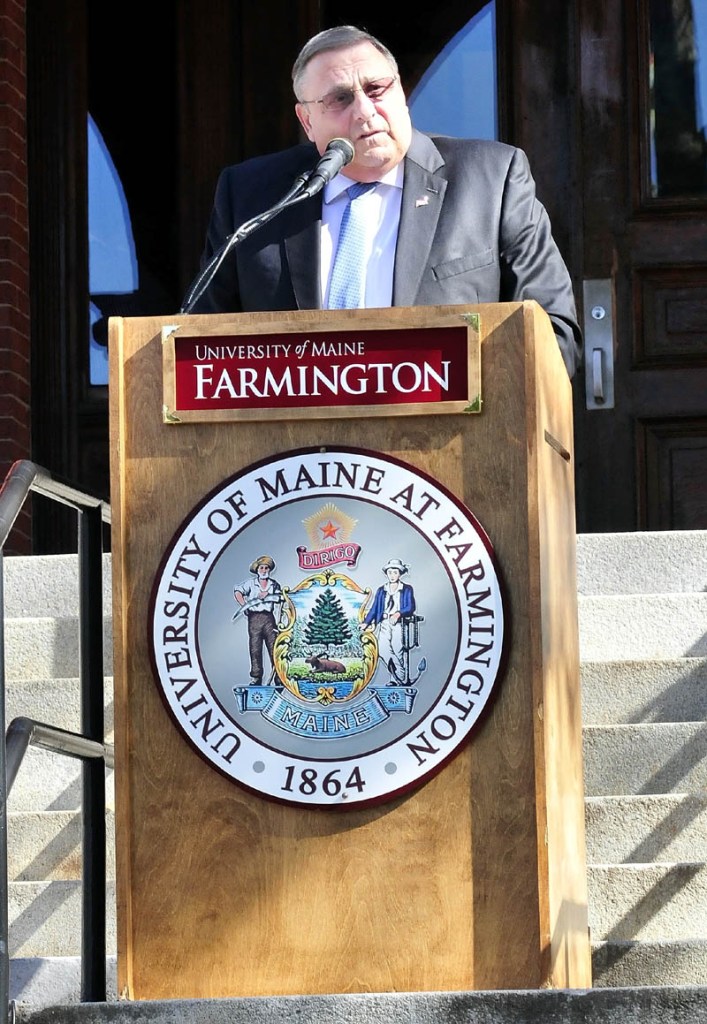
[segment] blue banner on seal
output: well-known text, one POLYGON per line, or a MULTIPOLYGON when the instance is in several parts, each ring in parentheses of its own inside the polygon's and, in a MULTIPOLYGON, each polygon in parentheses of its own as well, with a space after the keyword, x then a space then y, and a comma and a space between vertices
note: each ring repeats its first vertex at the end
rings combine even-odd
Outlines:
POLYGON ((330 739, 364 732, 379 725, 395 712, 412 713, 417 690, 411 687, 371 687, 365 700, 354 707, 321 708, 308 704, 296 703, 280 689, 272 686, 233 688, 240 713, 258 711, 272 724, 288 732, 313 738, 330 739))

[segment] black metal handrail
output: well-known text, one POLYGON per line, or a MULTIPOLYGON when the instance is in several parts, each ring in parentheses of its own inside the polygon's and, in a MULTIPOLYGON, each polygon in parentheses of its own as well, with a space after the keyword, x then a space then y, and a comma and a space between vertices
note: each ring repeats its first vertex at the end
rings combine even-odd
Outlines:
POLYGON ((103 526, 112 520, 109 504, 74 487, 28 459, 14 462, 0 489, 0 737, 6 731, 3 549, 16 519, 31 491, 73 508, 78 512, 79 634, 79 673, 81 689, 81 733, 71 733, 31 719, 15 719, 7 731, 6 743, 0 743, 0 1024, 7 1024, 10 1017, 8 895, 7 798, 26 748, 32 743, 83 760, 82 849, 83 861, 81 972, 81 998, 85 1001, 106 1001, 106 804, 105 769, 113 764, 112 749, 104 744, 103 595, 103 526))

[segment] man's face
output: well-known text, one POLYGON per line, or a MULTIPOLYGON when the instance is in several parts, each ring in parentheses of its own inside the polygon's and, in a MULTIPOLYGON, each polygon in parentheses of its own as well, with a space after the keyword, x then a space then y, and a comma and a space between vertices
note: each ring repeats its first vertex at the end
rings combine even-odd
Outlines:
POLYGON ((386 59, 371 43, 363 42, 347 48, 320 53, 309 62, 298 88, 299 93, 306 102, 297 102, 295 111, 308 137, 322 155, 331 139, 339 137, 348 138, 355 146, 354 160, 344 168, 342 173, 353 180, 365 182, 375 181, 401 161, 410 146, 412 129, 405 97, 398 78, 379 98, 368 97, 365 90, 371 91, 371 84, 391 79, 395 73, 386 59), (341 106, 349 98, 349 104, 341 106))

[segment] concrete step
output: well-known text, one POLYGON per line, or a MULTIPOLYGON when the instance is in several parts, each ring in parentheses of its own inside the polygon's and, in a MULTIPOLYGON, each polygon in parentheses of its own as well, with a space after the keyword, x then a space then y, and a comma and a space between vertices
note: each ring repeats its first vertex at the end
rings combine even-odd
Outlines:
POLYGON ((591 1024, 705 1024, 707 1020, 707 990, 700 986, 666 986, 659 987, 612 989, 568 990, 357 993, 341 995, 253 997, 211 1000, 150 1000, 104 1004, 88 1003, 34 1010, 18 1007, 18 1024, 187 1024, 312 1024, 450 1024, 454 1022, 476 1024, 591 1024))
MULTIPOLYGON (((9 556, 4 559, 4 590, 5 612, 7 618, 23 617, 32 618, 77 616, 79 608, 79 587, 78 558, 76 554, 43 556, 9 556)), ((111 555, 106 553, 103 557, 103 593, 104 613, 109 616, 111 608, 111 555)))
POLYGON ((704 861, 707 850, 707 793, 703 792, 644 796, 589 797, 585 804, 587 860, 589 864, 704 861))
MULTIPOLYGON (((8 812, 42 811, 72 811, 80 809, 82 796, 82 766, 79 760, 34 747, 29 747, 20 767, 8 800, 8 812)), ((114 808, 114 790, 113 771, 109 769, 106 773, 106 800, 109 808, 114 808)))
MULTIPOLYGON (((42 617, 38 618, 7 618, 5 622, 5 642, 6 658, 5 671, 7 680, 36 680, 50 678, 69 678, 77 675, 79 663, 79 633, 78 620, 74 617, 42 617)), ((104 621, 104 674, 112 675, 112 619, 107 617, 104 621)))
POLYGON ((595 987, 625 988, 639 986, 653 986, 659 981, 661 985, 707 985, 707 942, 703 940, 685 940, 681 941, 610 941, 594 944, 592 948, 592 982, 595 987))
MULTIPOLYGON (((78 678, 56 678, 54 679, 36 679, 8 682, 6 690, 6 720, 9 724, 15 717, 28 717, 69 731, 80 731, 80 715, 81 700, 80 683, 78 678)), ((113 730, 113 680, 111 676, 106 676, 104 682, 104 718, 106 739, 112 742, 113 730)))
POLYGON ((688 657, 704 657, 707 653, 707 593, 669 593, 662 594, 578 596, 578 606, 580 661, 661 660, 688 657))
MULTIPOLYGON (((707 657, 707 594, 694 594, 639 596, 580 597, 578 604, 580 655, 582 662, 644 661, 707 657)), ((6 676, 7 680, 69 677, 76 675, 78 663, 78 624, 76 618, 8 618, 5 623, 6 641, 6 676)), ((112 620, 107 617, 104 621, 104 672, 112 675, 112 620)))
MULTIPOLYGON (((9 992, 11 1000, 15 1001, 21 1014, 50 1006, 79 1003, 81 999, 81 957, 43 957, 13 958, 10 963, 9 992)), ((116 956, 112 955, 106 957, 106 996, 109 1001, 117 1001, 117 981, 116 956)))
POLYGON ((660 594, 686 592, 704 592, 707 588, 707 531, 656 531, 608 534, 580 534, 577 538, 577 566, 578 592, 582 595, 604 594, 660 594))
MULTIPOLYGON (((595 987, 653 986, 657 977, 661 977, 663 985, 702 985, 707 977, 707 942, 691 940, 686 942, 637 943, 633 942, 605 942, 595 944, 592 949, 592 982, 595 987)), ((53 1004, 75 1004, 81 1001, 81 957, 59 957, 15 958, 10 962, 10 998, 26 1009, 43 1007, 53 1004)), ((117 1000, 117 965, 115 956, 107 956, 106 961, 106 993, 109 1001, 117 1000)))
MULTIPOLYGON (((36 882, 13 881, 9 885, 8 913, 9 929, 9 952, 11 958, 80 956, 81 946, 81 882, 74 880, 53 880, 36 882)), ((106 938, 107 953, 116 954, 115 903, 115 884, 110 879, 106 885, 107 917, 106 938)))
MULTIPOLYGON (((683 592, 701 592, 707 590, 707 531, 648 531, 610 534, 578 534, 577 539, 577 580, 579 594, 637 594, 683 592)), ((78 560, 76 554, 43 556, 9 556, 4 559, 6 613, 10 617, 78 614, 78 560)), ((111 556, 108 552, 103 559, 104 608, 109 609, 111 600, 111 556)))
MULTIPOLYGON (((653 987, 657 977, 663 986, 698 986, 707 983, 707 943, 698 939, 679 942, 598 942, 592 946, 592 983, 595 988, 653 987)), ((16 1001, 20 1010, 26 1012, 55 1004, 75 1004, 81 1001, 81 961, 79 956, 13 958, 10 963, 10 999, 16 1001)), ((109 1001, 117 1000, 117 967, 115 954, 106 957, 106 994, 109 1001)), ((112 1010, 117 1018, 118 1008, 113 1006, 112 1010)))
POLYGON ((589 726, 583 729, 585 796, 605 796, 697 792, 707 788, 707 722, 675 723, 654 723, 639 725, 589 726))
MULTIPOLYGON (((15 881, 75 880, 81 878, 82 864, 82 822, 80 813, 68 811, 50 811, 46 812, 25 812, 8 814, 8 878, 15 881)), ((106 816, 106 871, 109 879, 115 879, 115 828, 114 813, 109 810, 106 816)))
POLYGON ((591 941, 680 941, 707 938, 707 864, 698 863, 626 864, 590 865, 588 869, 589 915, 591 941))
MULTIPOLYGON (((685 942, 638 943, 634 942, 607 942, 595 944, 592 949, 592 982, 595 987, 653 986, 657 977, 661 977, 663 985, 702 985, 707 977, 707 942, 692 940, 685 942)), ((56 1004, 75 1004, 81 1001, 81 957, 59 957, 15 958, 10 962, 10 997, 26 1010, 56 1004)), ((109 1001, 117 1000, 117 970, 116 957, 112 955, 106 957, 106 994, 109 1001)))
POLYGON ((658 661, 598 661, 584 662, 581 666, 583 719, 585 725, 593 725, 650 722, 687 722, 707 719, 707 657, 685 657, 658 661))
MULTIPOLYGON (((578 603, 580 654, 582 662, 659 660, 707 656, 707 593, 644 596, 604 596, 580 597, 578 603)), ((77 674, 78 658, 78 620, 72 617, 42 617, 38 618, 7 618, 5 623, 6 641, 6 676, 7 680, 70 677, 77 674)), ((104 672, 112 675, 112 618, 104 619, 104 672)))
MULTIPOLYGON (((702 592, 707 590, 707 531, 651 531, 609 534, 578 534, 577 539, 577 570, 578 592, 583 595, 602 594, 639 594, 681 592, 702 592)), ((8 556, 4 560, 6 614, 10 617, 20 616, 75 615, 78 609, 78 562, 76 554, 44 556, 8 556)), ((104 607, 109 610, 111 598, 111 555, 106 553, 103 560, 104 607)))
MULTIPOLYGON (((654 987, 659 977, 663 986, 671 985, 690 986, 702 985, 707 977, 707 943, 695 939, 685 942, 598 942, 592 946, 592 984, 594 988, 654 987)), ((43 1007, 78 1004, 81 1000, 81 958, 77 956, 36 956, 32 957, 14 957, 10 962, 9 995, 16 1003, 20 1017, 25 1017, 43 1007)), ((118 997, 117 964, 115 954, 106 957, 106 993, 108 1000, 115 1002, 118 997)), ((111 1007, 111 1021, 120 1021, 120 1007, 111 1007)), ((487 1015, 470 1020, 488 1021, 487 1015)), ((301 1018, 299 1011, 292 1020, 300 1022, 301 1018)), ((101 1008, 93 1006, 94 1013, 99 1016, 101 1008)), ((278 1021, 289 1022, 289 1018, 277 1017, 278 1021)), ((341 1020, 338 1014, 329 1020, 341 1020)), ((451 1024, 453 1018, 447 1018, 445 1024, 451 1024)), ((620 1018, 615 1024, 624 1024, 620 1018)), ((427 1021, 427 1017, 414 1019, 427 1021)))

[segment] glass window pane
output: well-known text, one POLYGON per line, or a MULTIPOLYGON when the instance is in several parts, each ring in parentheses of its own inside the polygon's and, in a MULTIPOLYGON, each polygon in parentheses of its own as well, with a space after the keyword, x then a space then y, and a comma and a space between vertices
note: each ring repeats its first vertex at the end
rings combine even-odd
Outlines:
POLYGON ((108 383, 107 330, 107 314, 101 310, 101 301, 105 296, 131 294, 138 289, 138 273, 135 247, 129 213, 123 188, 102 136, 89 114, 88 123, 88 193, 90 328, 89 350, 90 384, 103 385, 108 383))
POLYGON ((658 198, 701 197, 707 195, 707 150, 705 144, 705 114, 707 104, 707 0, 649 0, 650 50, 649 54, 651 194, 658 198))
POLYGON ((461 29, 437 56, 408 98, 413 124, 422 131, 455 136, 493 139, 497 138, 497 87, 495 2, 489 2, 461 29))

